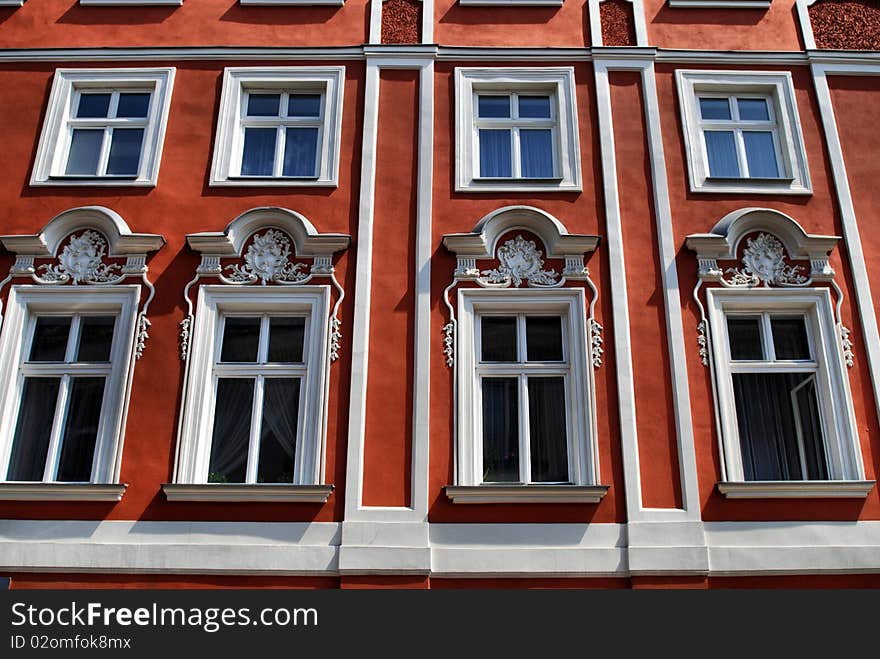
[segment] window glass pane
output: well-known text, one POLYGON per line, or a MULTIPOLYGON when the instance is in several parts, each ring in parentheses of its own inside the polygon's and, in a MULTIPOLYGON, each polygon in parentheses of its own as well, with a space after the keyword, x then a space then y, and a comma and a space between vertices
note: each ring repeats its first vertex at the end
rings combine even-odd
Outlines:
POLYGON ((824 454, 815 390, 810 382, 815 378, 814 374, 792 373, 734 373, 733 377, 734 393, 745 480, 797 480, 827 477, 827 466, 824 454))
POLYGON ((300 380, 296 378, 267 378, 265 382, 257 481, 261 483, 292 483, 293 478, 299 408, 300 380))
POLYGON ((778 360, 798 359, 809 360, 811 356, 804 318, 800 317, 789 318, 781 317, 771 317, 771 328, 776 356, 778 360))
POLYGON ((116 116, 120 118, 147 118, 151 95, 150 93, 120 93, 116 116))
POLYGON ((301 363, 303 359, 303 350, 305 326, 305 318, 299 317, 271 317, 270 322, 268 356, 268 362, 286 362, 301 363))
POLYGON ((756 99, 738 98, 737 102, 740 119, 746 121, 754 121, 769 120, 770 118, 766 99, 756 99))
POLYGON ((728 316, 727 321, 731 359, 736 360, 763 360, 764 358, 761 335, 761 327, 760 318, 748 317, 728 316))
POLYGON ((115 323, 115 316, 85 316, 81 320, 79 343, 76 360, 82 362, 105 362, 110 360, 111 347, 115 323))
POLYGON ((74 129, 72 135, 68 160, 65 172, 68 175, 96 175, 104 133, 103 129, 74 129))
POLYGON ((121 129, 117 128, 113 130, 110 152, 107 167, 107 175, 137 175, 141 152, 141 147, 144 133, 144 129, 121 129))
POLYGON ((482 378, 483 451, 483 482, 519 482, 518 416, 518 378, 482 378))
POLYGON ((67 345, 71 322, 70 317, 52 316, 41 316, 36 319, 34 334, 30 354, 29 361, 36 362, 63 362, 65 358, 67 345))
POLYGON ((6 479, 13 481, 42 481, 54 417, 54 413, 60 384, 60 378, 25 378, 22 391, 22 396, 6 479))
POLYGON ((510 118, 510 96, 500 96, 480 95, 478 98, 478 116, 481 118, 510 118))
POLYGON ((76 118, 106 118, 108 114, 111 97, 110 93, 85 93, 80 95, 79 102, 76 113, 76 118))
POLYGON ((519 116, 522 118, 551 118, 551 100, 549 96, 519 96, 518 101, 519 116))
POLYGON ((318 144, 318 127, 308 128, 286 128, 286 140, 283 169, 283 176, 295 176, 311 177, 315 176, 317 148, 318 144))
POLYGON ((245 483, 249 445, 251 416, 253 402, 254 380, 241 378, 224 378, 218 380, 216 398, 208 481, 210 483, 245 483))
POLYGON ((768 131, 743 131, 743 135, 750 177, 775 178, 779 175, 772 133, 768 131))
POLYGON ((563 361, 563 356, 561 316, 527 316, 526 322, 527 361, 539 362, 550 361, 563 361))
POLYGON ((498 130, 480 129, 479 133, 480 155, 480 177, 512 177, 511 163, 511 132, 507 130, 498 130))
POLYGON ((566 406, 564 377, 529 377, 528 382, 531 476, 532 482, 569 482, 567 441, 566 434, 566 406))
POLYGON ((280 101, 280 94, 252 94, 248 94, 247 111, 247 116, 266 116, 275 117, 279 115, 280 101))
POLYGON ((291 94, 289 97, 288 110, 288 116, 295 117, 316 117, 320 116, 321 98, 321 94, 291 94))
POLYGON ((102 399, 104 391, 105 381, 104 377, 71 378, 66 419, 56 480, 66 482, 87 482, 91 480, 92 465, 101 413, 102 399))
POLYGON ((490 316, 481 316, 481 362, 518 362, 517 343, 517 332, 516 325, 518 320, 514 317, 490 316))
POLYGON ((532 130, 523 129, 519 132, 521 152, 521 175, 525 178, 548 178, 553 176, 552 132, 548 129, 532 130))
POLYGON ((717 177, 739 177, 740 175, 734 140, 734 133, 730 131, 704 131, 709 164, 710 175, 717 177))
POLYGON ((727 98, 709 98, 701 97, 699 100, 701 118, 705 120, 730 120, 731 116, 729 102, 727 98))
POLYGON ((241 170, 241 176, 269 176, 273 175, 277 132, 275 128, 246 128, 245 130, 241 170))
POLYGON ((252 363, 257 362, 261 319, 257 317, 229 317, 225 319, 220 362, 247 362, 252 363))

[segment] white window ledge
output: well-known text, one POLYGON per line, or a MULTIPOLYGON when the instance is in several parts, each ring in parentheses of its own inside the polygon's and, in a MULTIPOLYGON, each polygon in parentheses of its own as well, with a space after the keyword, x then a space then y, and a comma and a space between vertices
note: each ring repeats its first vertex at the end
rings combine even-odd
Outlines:
POLYGON ((563 4, 563 0, 459 0, 459 4, 463 6, 531 6, 554 7, 561 7, 563 4))
POLYGON ((343 6, 345 0, 239 0, 240 4, 246 6, 343 6))
POLYGON ((701 9, 710 8, 733 9, 769 9, 772 0, 669 0, 669 6, 672 8, 692 8, 701 9))
POLYGON ((79 3, 82 6, 171 6, 181 6, 184 0, 80 0, 79 3))
POLYGON ((23 6, 25 0, 0 0, 0 7, 19 7, 23 6))
POLYGON ((610 486, 606 485, 577 486, 569 485, 547 485, 491 484, 493 485, 457 486, 448 485, 444 488, 447 495, 454 503, 471 504, 514 503, 599 503, 608 491, 610 486))
POLYGON ((291 485, 261 484, 163 484, 162 487, 168 501, 213 502, 306 502, 325 503, 334 489, 334 485, 291 485))
POLYGON ((719 482, 717 486, 719 491, 727 498, 865 498, 873 488, 876 481, 846 480, 835 480, 833 481, 760 481, 738 482, 719 482))
POLYGON ((35 501, 78 501, 111 502, 120 501, 128 485, 123 484, 68 483, 18 482, 0 483, 0 500, 35 501))

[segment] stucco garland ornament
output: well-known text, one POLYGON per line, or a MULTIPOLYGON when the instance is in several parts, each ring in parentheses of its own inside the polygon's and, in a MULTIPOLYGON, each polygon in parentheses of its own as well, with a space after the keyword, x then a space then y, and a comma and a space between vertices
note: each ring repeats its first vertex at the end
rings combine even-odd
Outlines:
POLYGON ((497 251, 497 258, 500 266, 496 269, 481 271, 484 276, 481 282, 502 287, 512 285, 518 287, 526 280, 531 287, 558 287, 562 282, 558 281, 559 274, 554 270, 543 270, 544 263, 541 251, 537 249, 534 241, 526 240, 520 235, 513 239, 506 241, 497 251))
POLYGON ((289 259, 290 255, 290 240, 280 231, 269 229, 263 234, 255 236, 244 257, 245 262, 243 266, 237 265, 232 265, 225 267, 230 273, 229 279, 236 283, 253 283, 260 279, 262 285, 266 285, 269 281, 280 283, 298 283, 308 278, 307 274, 299 271, 306 266, 300 263, 291 263, 289 259))
POLYGON ((121 267, 117 264, 105 264, 103 260, 106 254, 106 242, 100 234, 91 230, 87 230, 79 235, 73 235, 58 257, 59 265, 44 265, 39 268, 43 273, 39 279, 42 283, 57 283, 71 281, 75 285, 81 282, 96 284, 114 283, 123 278, 118 272, 121 267))
POLYGON ((800 274, 802 267, 786 265, 784 261, 785 252, 783 246, 776 238, 769 234, 762 233, 753 239, 748 239, 742 258, 743 269, 729 268, 725 271, 733 275, 728 284, 733 286, 754 287, 763 284, 766 288, 773 284, 783 286, 802 286, 809 283, 808 278, 800 274))

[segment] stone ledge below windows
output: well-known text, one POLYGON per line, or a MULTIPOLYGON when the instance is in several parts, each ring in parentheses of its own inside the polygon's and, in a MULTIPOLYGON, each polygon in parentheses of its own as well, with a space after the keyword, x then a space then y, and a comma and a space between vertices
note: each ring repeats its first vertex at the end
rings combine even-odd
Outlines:
POLYGON ((120 501, 128 485, 124 484, 66 483, 19 482, 0 483, 0 500, 33 501, 72 501, 115 502, 120 501))
POLYGON ((861 481, 838 480, 834 481, 760 481, 738 482, 718 482, 717 487, 719 492, 727 498, 762 498, 766 499, 775 498, 865 498, 873 488, 876 481, 861 481))
POLYGON ((611 487, 607 485, 580 486, 566 485, 545 485, 493 484, 491 485, 465 486, 445 486, 446 495, 455 503, 464 504, 525 503, 599 503, 611 487))
POLYGON ((280 502, 303 503, 325 503, 334 489, 334 485, 290 485, 260 484, 172 484, 166 483, 161 486, 168 501, 209 502, 280 502))

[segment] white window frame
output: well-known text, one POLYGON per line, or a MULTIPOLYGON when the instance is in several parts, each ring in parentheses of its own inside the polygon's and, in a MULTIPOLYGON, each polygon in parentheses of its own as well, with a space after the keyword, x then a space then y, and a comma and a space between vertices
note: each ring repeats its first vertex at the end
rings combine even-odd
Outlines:
MULTIPOLYGON (((175 68, 160 68, 116 69, 56 69, 30 183, 34 186, 156 186, 170 106, 175 68), (73 116, 79 96, 82 91, 99 92, 151 92, 151 97, 142 145, 138 171, 135 176, 97 175, 89 176, 65 174, 71 135, 71 123, 77 121, 73 116)), ((108 125, 115 120, 104 120, 108 125)), ((105 153, 110 145, 105 144, 105 153)), ((94 123, 102 120, 88 120, 94 123)))
POLYGON ((80 6, 147 6, 181 6, 184 0, 79 0, 80 6))
POLYGON ((479 320, 482 314, 499 315, 558 315, 563 317, 563 348, 568 364, 555 366, 553 370, 567 369, 566 384, 567 408, 569 412, 568 426, 569 467, 570 483, 561 487, 596 485, 597 458, 590 404, 590 384, 584 290, 579 288, 565 288, 548 291, 513 289, 500 290, 472 288, 459 289, 456 362, 457 374, 457 433, 458 469, 456 486, 527 487, 524 483, 482 483, 482 430, 480 384, 482 372, 493 369, 478 362, 479 320))
MULTIPOLYGON (((791 72, 717 71, 676 70, 676 77, 691 192, 736 193, 810 194, 812 190, 791 72), (729 178, 711 177, 703 132, 705 128, 718 128, 712 120, 702 120, 699 105, 700 96, 707 97, 761 97, 767 100, 771 118, 775 121, 775 126, 765 123, 760 126, 764 130, 773 129, 779 170, 779 178, 759 178, 749 177, 729 178)), ((745 162, 745 154, 740 137, 735 135, 741 172, 745 162)), ((747 124, 730 121, 723 128, 735 132, 747 124)))
MULTIPOLYGON (((580 191, 582 187, 576 93, 573 67, 499 68, 460 68, 455 69, 456 109, 456 190, 474 192, 523 191, 580 191), (481 93, 522 94, 547 94, 551 96, 552 115, 557 121, 553 131, 554 149, 554 177, 540 179, 518 178, 481 178, 479 167, 479 142, 477 108, 477 96, 481 93)), ((512 154, 516 161, 519 154, 512 154)))
MULTIPOLYGON (((763 481, 745 481, 743 470, 733 386, 728 334, 726 318, 730 315, 800 315, 804 317, 815 365, 808 365, 816 374, 816 387, 829 477, 829 481, 779 481, 779 483, 799 483, 801 495, 820 495, 809 486, 834 481, 858 481, 864 477, 856 424, 846 369, 841 356, 838 336, 834 318, 834 307, 828 288, 769 290, 712 288, 707 290, 708 318, 712 340, 713 362, 716 372, 714 382, 727 483, 759 484, 763 481)), ((805 368, 799 362, 793 361, 788 373, 805 368)), ((796 496, 794 488, 788 496, 796 496)))
MULTIPOLYGON (((286 287, 231 287, 227 285, 204 285, 199 290, 191 347, 189 368, 175 482, 181 484, 207 484, 213 429, 216 372, 223 324, 226 315, 304 315, 308 317, 304 353, 306 374, 301 383, 297 451, 293 482, 286 486, 322 484, 323 480, 323 463, 325 432, 324 417, 329 360, 327 350, 330 287, 325 285, 286 287)), ((246 484, 248 488, 269 488, 283 484, 246 484)))
MULTIPOLYGON (((117 285, 110 287, 88 287, 16 285, 10 291, 8 311, 0 338, 0 372, 7 374, 0 386, 0 479, 6 479, 25 375, 21 372, 30 346, 37 315, 102 314, 117 316, 109 365, 99 369, 106 377, 99 427, 90 482, 108 484, 118 482, 125 417, 128 403, 127 383, 133 362, 133 348, 140 285, 117 285)), ((43 480, 46 485, 58 482, 43 480)))
POLYGON ((210 182, 211 186, 290 187, 319 186, 338 187, 338 179, 345 66, 333 67, 273 67, 269 68, 227 67, 224 74, 210 182), (321 93, 323 112, 317 154, 316 177, 292 177, 270 176, 266 177, 240 176, 243 141, 243 125, 246 96, 248 92, 268 92, 321 93))

